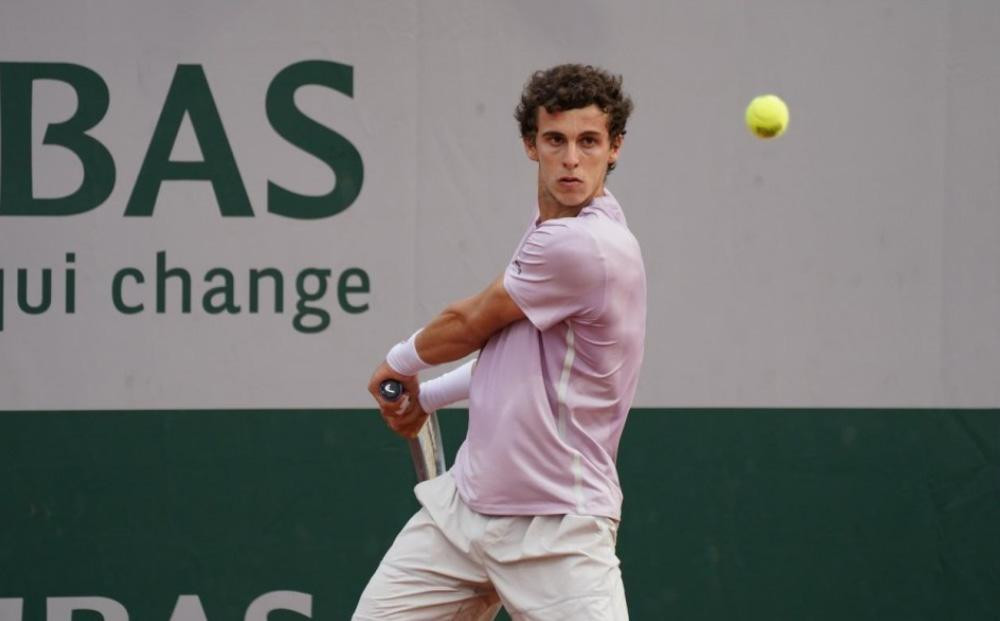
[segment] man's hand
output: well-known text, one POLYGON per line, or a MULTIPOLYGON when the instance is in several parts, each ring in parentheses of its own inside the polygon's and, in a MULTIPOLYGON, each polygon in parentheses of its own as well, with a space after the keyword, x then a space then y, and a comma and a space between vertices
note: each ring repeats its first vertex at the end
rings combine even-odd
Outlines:
POLYGON ((389 427, 398 434, 406 438, 415 438, 428 417, 419 404, 419 383, 416 376, 402 376, 391 368, 387 363, 383 362, 375 369, 367 388, 377 403, 383 418, 389 427), (402 383, 404 391, 403 395, 398 401, 392 402, 383 399, 379 389, 382 382, 389 379, 393 379, 402 383))

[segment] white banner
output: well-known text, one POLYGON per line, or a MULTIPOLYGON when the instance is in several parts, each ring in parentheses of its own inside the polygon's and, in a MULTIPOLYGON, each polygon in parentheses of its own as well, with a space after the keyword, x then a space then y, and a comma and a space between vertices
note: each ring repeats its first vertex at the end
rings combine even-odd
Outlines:
POLYGON ((636 406, 1000 406, 1000 173, 998 165, 1000 80, 1000 10, 994 2, 913 3, 739 2, 487 2, 233 3, 16 0, 0 4, 0 390, 2 409, 67 409, 367 407, 366 378, 387 350, 452 300, 476 292, 501 272, 533 210, 535 171, 522 150, 512 112, 530 71, 567 61, 597 64, 621 74, 636 104, 619 167, 608 180, 643 247, 650 291, 647 354, 636 406), (787 135, 765 143, 743 128, 743 109, 754 94, 778 92, 792 109, 787 135))

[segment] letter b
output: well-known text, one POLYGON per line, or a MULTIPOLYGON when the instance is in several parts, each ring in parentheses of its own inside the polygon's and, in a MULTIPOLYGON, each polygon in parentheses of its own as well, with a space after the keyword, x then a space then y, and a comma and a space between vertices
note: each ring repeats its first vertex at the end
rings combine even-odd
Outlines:
POLYGON ((23 603, 23 599, 19 598, 0 598, 0 621, 22 621, 23 603))
POLYGON ((81 213, 94 209, 105 201, 112 192, 115 181, 115 169, 112 156, 106 147, 86 132, 102 120, 108 109, 110 97, 107 85, 97 73, 83 66, 66 63, 12 63, 0 63, 0 183, 0 215, 45 216, 61 216, 81 213), (68 196, 53 198, 35 198, 32 189, 32 105, 33 83, 37 80, 56 80, 68 84, 77 93, 78 108, 71 118, 63 122, 47 125, 42 144, 64 146, 78 156, 83 168, 83 180, 80 187, 68 196))
POLYGON ((51 597, 46 599, 47 605, 46 621, 72 621, 74 611, 79 610, 93 611, 101 615, 103 621, 128 621, 128 614, 125 608, 118 602, 109 598, 97 597, 51 597))

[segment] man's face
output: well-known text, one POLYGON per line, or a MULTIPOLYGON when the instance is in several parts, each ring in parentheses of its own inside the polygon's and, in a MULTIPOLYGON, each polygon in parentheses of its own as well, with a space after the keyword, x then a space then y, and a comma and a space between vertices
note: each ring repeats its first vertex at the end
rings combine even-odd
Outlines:
POLYGON ((584 205, 602 192, 608 165, 617 159, 622 141, 620 137, 613 142, 609 139, 607 114, 593 104, 587 107, 551 113, 540 107, 538 111, 538 129, 534 142, 525 139, 524 144, 529 158, 539 163, 539 202, 553 208, 566 207, 574 208, 584 205))

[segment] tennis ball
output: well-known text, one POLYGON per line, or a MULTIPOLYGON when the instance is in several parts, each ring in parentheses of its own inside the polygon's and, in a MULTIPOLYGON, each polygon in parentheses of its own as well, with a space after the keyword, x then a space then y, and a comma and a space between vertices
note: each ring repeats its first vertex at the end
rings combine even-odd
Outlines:
POLYGON ((773 138, 781 135, 786 129, 789 119, 789 112, 785 102, 776 95, 769 94, 755 97, 747 107, 745 116, 747 126, 754 135, 763 139, 773 138))

